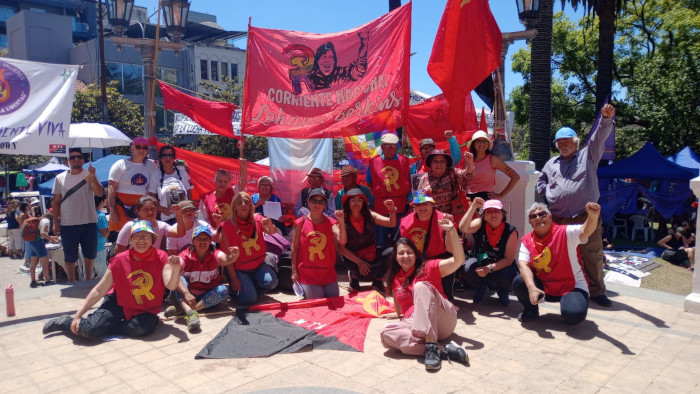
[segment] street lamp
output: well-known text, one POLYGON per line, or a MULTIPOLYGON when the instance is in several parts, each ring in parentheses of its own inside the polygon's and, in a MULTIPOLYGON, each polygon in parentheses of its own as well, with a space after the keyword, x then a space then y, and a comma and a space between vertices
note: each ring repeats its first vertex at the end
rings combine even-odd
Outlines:
POLYGON ((114 30, 115 36, 111 38, 119 50, 124 45, 134 46, 139 52, 142 58, 144 74, 144 135, 149 141, 149 155, 152 159, 156 159, 156 141, 154 104, 155 100, 155 72, 157 61, 157 54, 160 48, 173 50, 177 55, 184 46, 180 41, 184 34, 189 12, 190 3, 186 0, 159 0, 158 17, 155 39, 121 37, 123 33, 129 26, 134 0, 108 0, 108 19, 114 30), (159 37, 160 23, 160 9, 163 9, 166 28, 167 33, 172 37, 174 42, 160 41, 159 37))
POLYGON ((520 21, 524 24, 527 30, 515 32, 507 32, 502 34, 502 41, 501 64, 496 73, 495 90, 494 115, 494 129, 495 133, 493 153, 505 160, 512 160, 513 154, 511 146, 506 142, 505 137, 507 130, 507 112, 505 106, 504 70, 505 60, 509 46, 517 40, 532 40, 538 32, 535 28, 538 18, 539 0, 516 0, 516 4, 520 21))

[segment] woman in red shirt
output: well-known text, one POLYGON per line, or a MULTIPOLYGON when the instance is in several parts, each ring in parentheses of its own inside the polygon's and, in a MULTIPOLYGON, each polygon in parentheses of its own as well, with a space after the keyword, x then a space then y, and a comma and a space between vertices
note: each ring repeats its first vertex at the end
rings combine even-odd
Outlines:
POLYGON ((425 355, 425 365, 427 370, 439 370, 441 365, 441 356, 467 363, 468 359, 466 350, 453 342, 446 345, 441 351, 437 342, 448 338, 453 332, 457 322, 457 308, 445 296, 442 286, 442 277, 449 275, 461 267, 465 260, 464 252, 454 225, 449 219, 442 219, 438 222, 447 235, 446 241, 454 252, 452 257, 444 259, 433 259, 423 262, 418 250, 410 239, 401 238, 397 241, 387 281, 393 297, 398 316, 403 316, 399 322, 389 324, 383 328, 380 334, 382 343, 386 348, 399 350, 405 354, 425 355))

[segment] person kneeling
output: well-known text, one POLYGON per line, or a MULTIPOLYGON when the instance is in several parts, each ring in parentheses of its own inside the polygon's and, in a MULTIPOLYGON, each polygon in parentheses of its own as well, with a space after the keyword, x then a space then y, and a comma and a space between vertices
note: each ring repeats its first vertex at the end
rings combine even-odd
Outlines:
POLYGON ((538 304, 543 298, 549 301, 560 302, 561 314, 566 323, 574 325, 586 319, 589 300, 588 286, 582 267, 577 255, 577 245, 586 243, 595 230, 600 213, 600 207, 597 203, 589 202, 585 207, 588 217, 582 225, 558 225, 552 221, 552 215, 543 203, 534 203, 528 211, 529 222, 534 230, 523 237, 518 260, 520 274, 513 279, 513 290, 524 309, 517 319, 522 322, 529 322, 539 316, 538 304))
POLYGON ((182 272, 181 280, 175 293, 177 305, 168 307, 164 313, 165 317, 172 317, 184 313, 188 330, 193 331, 200 327, 198 311, 215 306, 226 299, 228 294, 228 286, 219 284, 221 278, 218 267, 225 267, 235 262, 239 256, 239 247, 228 247, 228 255, 221 251, 214 249, 212 242, 213 234, 208 225, 194 227, 192 245, 176 256, 169 257, 178 259, 182 272), (181 311, 176 307, 180 305, 181 311))
POLYGON ((399 349, 403 354, 425 355, 425 366, 427 370, 438 370, 441 366, 441 357, 468 363, 468 357, 465 349, 453 342, 448 343, 441 352, 437 341, 446 339, 453 333, 457 323, 457 308, 445 296, 442 285, 442 278, 455 272, 465 262, 465 255, 453 223, 448 219, 440 219, 439 224, 447 235, 445 243, 449 243, 454 252, 453 257, 445 259, 433 259, 423 262, 417 248, 410 239, 402 237, 397 240, 387 282, 394 299, 397 314, 404 317, 397 323, 390 323, 383 328, 380 335, 383 346, 389 349, 399 349))
POLYGON ((166 252, 155 249, 153 245, 157 240, 157 235, 153 230, 149 222, 142 220, 133 223, 130 240, 131 248, 113 257, 108 268, 100 281, 90 292, 74 317, 66 315, 53 319, 46 323, 43 329, 44 334, 60 331, 73 333, 80 336, 92 339, 99 339, 110 334, 138 337, 148 335, 154 331, 159 321, 158 315, 166 289, 176 290, 180 271, 180 264, 177 258, 169 260, 166 252), (100 307, 86 318, 82 316, 103 296, 104 300, 100 307))

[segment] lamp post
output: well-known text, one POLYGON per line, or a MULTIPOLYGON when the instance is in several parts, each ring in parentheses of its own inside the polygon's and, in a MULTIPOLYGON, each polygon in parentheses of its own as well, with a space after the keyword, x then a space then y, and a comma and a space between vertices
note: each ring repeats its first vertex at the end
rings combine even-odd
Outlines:
POLYGON ((516 4, 520 21, 525 25, 526 31, 508 32, 502 34, 501 64, 497 70, 495 83, 494 124, 495 135, 493 153, 505 160, 513 160, 513 155, 512 148, 506 141, 505 136, 507 132, 507 112, 505 106, 505 96, 504 73, 505 60, 509 46, 517 40, 530 40, 534 38, 537 33, 535 26, 537 22, 539 7, 539 0, 516 0, 516 4))
POLYGON ((160 48, 172 50, 177 54, 185 46, 180 41, 184 34, 189 12, 190 3, 186 0, 159 0, 158 17, 155 39, 122 37, 123 32, 129 27, 134 0, 107 0, 108 8, 108 19, 113 28, 115 35, 112 40, 120 50, 123 45, 132 46, 138 50, 142 58, 144 78, 144 135, 149 141, 149 158, 156 159, 156 138, 154 105, 155 99, 155 73, 157 62, 157 55, 160 48), (160 12, 163 8, 166 29, 175 42, 160 41, 159 37, 160 21, 160 12))

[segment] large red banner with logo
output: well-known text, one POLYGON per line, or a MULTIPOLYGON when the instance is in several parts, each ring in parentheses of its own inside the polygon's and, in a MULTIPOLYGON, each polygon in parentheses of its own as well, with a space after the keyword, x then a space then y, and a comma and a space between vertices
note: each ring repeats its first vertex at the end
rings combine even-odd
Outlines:
POLYGON ((338 33, 322 34, 266 29, 249 26, 244 103, 242 114, 242 133, 268 137, 305 138, 323 138, 347 136, 394 128, 403 125, 408 106, 411 2, 361 27, 338 33))

